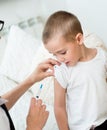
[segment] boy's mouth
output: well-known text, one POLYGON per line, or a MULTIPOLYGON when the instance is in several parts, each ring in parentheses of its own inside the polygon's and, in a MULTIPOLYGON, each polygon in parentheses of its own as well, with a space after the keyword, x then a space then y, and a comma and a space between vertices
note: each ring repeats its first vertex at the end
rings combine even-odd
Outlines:
POLYGON ((70 64, 69 60, 68 62, 65 62, 65 63, 68 67, 70 64))

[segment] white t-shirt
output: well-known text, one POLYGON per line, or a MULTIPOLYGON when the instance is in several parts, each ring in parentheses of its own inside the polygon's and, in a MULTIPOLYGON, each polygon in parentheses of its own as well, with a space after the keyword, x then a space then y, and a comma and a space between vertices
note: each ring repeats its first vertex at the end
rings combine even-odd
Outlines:
MULTIPOLYGON (((0 130, 10 130, 10 127, 8 118, 4 110, 0 107, 0 130)), ((6 101, 5 100, 0 98, 0 105, 4 104, 6 101)))
POLYGON ((71 67, 67 67, 64 63, 60 66, 56 66, 55 69, 55 76, 57 80, 63 88, 67 89, 67 105, 68 121, 70 129, 71 130, 89 130, 93 124, 94 125, 97 126, 104 122, 107 118, 107 93, 106 72, 107 58, 106 54, 101 48, 97 48, 97 54, 92 60, 85 62, 78 62, 76 66, 71 67))

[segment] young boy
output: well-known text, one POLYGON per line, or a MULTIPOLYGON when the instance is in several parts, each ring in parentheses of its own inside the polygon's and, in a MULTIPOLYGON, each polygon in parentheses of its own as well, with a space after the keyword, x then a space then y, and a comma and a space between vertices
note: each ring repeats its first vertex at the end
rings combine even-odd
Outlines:
POLYGON ((60 130, 107 130, 107 90, 106 76, 107 66, 107 57, 105 52, 100 48, 87 48, 84 44, 84 38, 82 28, 80 23, 78 19, 75 15, 65 11, 58 11, 51 15, 48 19, 45 26, 43 33, 43 40, 45 48, 51 53, 62 63, 60 66, 56 66, 55 69, 55 93, 54 106, 56 119, 60 130))

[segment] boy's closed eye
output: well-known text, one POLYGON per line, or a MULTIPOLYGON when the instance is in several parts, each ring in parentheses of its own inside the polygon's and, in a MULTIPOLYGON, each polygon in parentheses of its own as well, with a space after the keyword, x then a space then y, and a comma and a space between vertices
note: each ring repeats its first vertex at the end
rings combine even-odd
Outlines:
POLYGON ((61 50, 54 53, 50 52, 49 53, 51 54, 56 57, 56 56, 61 55, 65 55, 67 51, 65 50, 61 50))
POLYGON ((66 51, 62 52, 59 52, 55 54, 52 55, 56 57, 59 55, 65 55, 66 53, 66 51))
POLYGON ((59 54, 57 55, 62 55, 66 54, 67 51, 65 50, 60 50, 55 53, 56 55, 59 54))
POLYGON ((66 54, 66 51, 62 52, 58 53, 62 55, 66 54))

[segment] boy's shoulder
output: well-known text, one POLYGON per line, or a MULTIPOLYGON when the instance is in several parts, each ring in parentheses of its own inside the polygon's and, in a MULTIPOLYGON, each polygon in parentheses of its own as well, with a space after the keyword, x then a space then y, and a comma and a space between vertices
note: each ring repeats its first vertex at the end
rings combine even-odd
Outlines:
POLYGON ((59 74, 57 75, 62 74, 64 76, 69 75, 71 72, 73 68, 73 67, 70 66, 70 67, 65 64, 66 63, 61 63, 61 65, 59 66, 57 65, 53 68, 55 69, 55 73, 59 74))
POLYGON ((61 63, 61 65, 60 66, 56 65, 55 66, 55 70, 59 69, 58 70, 60 69, 61 71, 61 69, 66 71, 73 68, 70 66, 70 67, 65 64, 66 63, 61 63))

